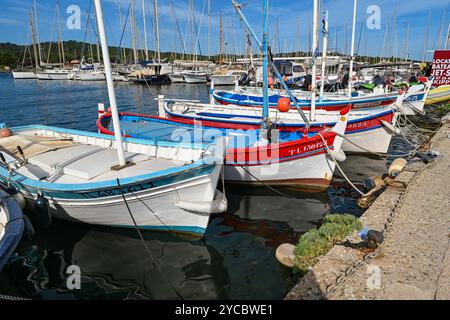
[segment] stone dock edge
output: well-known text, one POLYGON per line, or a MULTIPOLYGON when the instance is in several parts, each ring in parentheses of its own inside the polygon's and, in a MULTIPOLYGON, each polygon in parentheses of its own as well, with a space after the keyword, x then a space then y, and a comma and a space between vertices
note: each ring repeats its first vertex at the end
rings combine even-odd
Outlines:
POLYGON ((409 165, 395 180, 395 186, 388 186, 385 190, 365 212, 360 218, 365 228, 382 231, 389 225, 384 241, 375 252, 371 252, 362 245, 362 241, 356 232, 347 238, 345 242, 337 244, 325 255, 321 257, 317 263, 286 296, 285 300, 306 300, 329 299, 349 300, 372 299, 411 299, 415 300, 450 299, 450 255, 449 246, 450 232, 450 125, 447 121, 438 131, 429 142, 427 148, 437 150, 439 154, 435 161, 428 164, 416 162, 409 165), (366 259, 369 254, 373 255, 372 259, 366 259))

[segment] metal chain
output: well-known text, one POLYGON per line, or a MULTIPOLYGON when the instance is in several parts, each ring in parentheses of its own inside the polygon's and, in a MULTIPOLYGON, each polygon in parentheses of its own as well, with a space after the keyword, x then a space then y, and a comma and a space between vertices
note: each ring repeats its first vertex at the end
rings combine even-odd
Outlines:
MULTIPOLYGON (((336 293, 339 287, 353 275, 355 274, 358 269, 365 265, 380 254, 382 250, 382 244, 377 249, 372 252, 365 255, 362 260, 356 262, 351 266, 344 270, 342 274, 337 277, 335 283, 327 286, 324 293, 319 297, 320 301, 325 299, 332 294, 336 293)), ((400 209, 404 203, 406 196, 408 192, 408 187, 406 187, 400 196, 399 200, 391 212, 387 219, 387 221, 384 225, 382 233, 385 238, 391 229, 397 216, 400 209)), ((409 186, 413 184, 421 172, 422 171, 416 171, 413 176, 409 183, 409 186)))

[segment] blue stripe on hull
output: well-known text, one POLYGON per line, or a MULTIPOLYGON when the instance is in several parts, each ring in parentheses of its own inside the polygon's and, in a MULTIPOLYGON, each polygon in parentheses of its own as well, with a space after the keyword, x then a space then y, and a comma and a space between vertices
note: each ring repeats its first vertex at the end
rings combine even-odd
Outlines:
MULTIPOLYGON (((160 187, 180 182, 197 177, 211 174, 216 166, 215 164, 197 168, 178 174, 150 180, 144 181, 122 186, 121 191, 117 186, 112 188, 100 188, 97 190, 76 190, 72 191, 52 190, 32 186, 20 181, 21 179, 13 179, 12 184, 20 190, 35 195, 40 191, 47 197, 52 199, 65 200, 99 199, 118 196, 122 194, 126 194, 135 193, 160 187)), ((4 183, 8 182, 4 173, 4 169, 0 167, 0 178, 4 183)))
MULTIPOLYGON (((206 231, 206 229, 201 227, 189 226, 138 226, 139 230, 156 231, 173 232, 186 233, 199 235, 203 235, 206 231)), ((127 228, 132 229, 136 227, 133 225, 109 225, 106 227, 123 228, 127 228)))

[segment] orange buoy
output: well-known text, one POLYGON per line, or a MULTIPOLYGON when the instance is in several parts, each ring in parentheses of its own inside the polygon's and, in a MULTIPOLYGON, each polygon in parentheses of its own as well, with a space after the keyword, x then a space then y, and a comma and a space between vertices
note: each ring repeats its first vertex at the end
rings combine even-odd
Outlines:
POLYGON ((4 138, 12 136, 13 134, 11 130, 9 128, 5 127, 0 130, 0 138, 4 138))
POLYGON ((291 103, 289 98, 284 97, 280 97, 282 98, 279 98, 277 105, 279 111, 285 113, 283 112, 288 112, 290 108, 291 103))

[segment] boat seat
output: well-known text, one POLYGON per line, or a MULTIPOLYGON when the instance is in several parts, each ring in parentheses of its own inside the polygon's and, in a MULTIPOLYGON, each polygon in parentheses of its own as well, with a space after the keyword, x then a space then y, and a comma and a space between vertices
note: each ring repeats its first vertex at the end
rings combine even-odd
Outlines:
POLYGON ((46 137, 39 136, 35 136, 13 135, 13 136, 2 138, 0 140, 0 145, 6 150, 17 157, 21 157, 18 153, 17 146, 21 147, 26 157, 30 157, 53 150, 55 150, 72 146, 77 143, 69 140, 54 139, 46 137))
MULTIPOLYGON (((97 146, 87 145, 78 145, 44 153, 28 159, 30 163, 49 171, 57 172, 63 174, 70 175, 74 177, 83 179, 90 180, 108 171, 114 166, 118 165, 117 152, 115 149, 103 148, 97 146)), ((127 161, 135 163, 149 159, 149 155, 125 152, 125 157, 127 161)))

